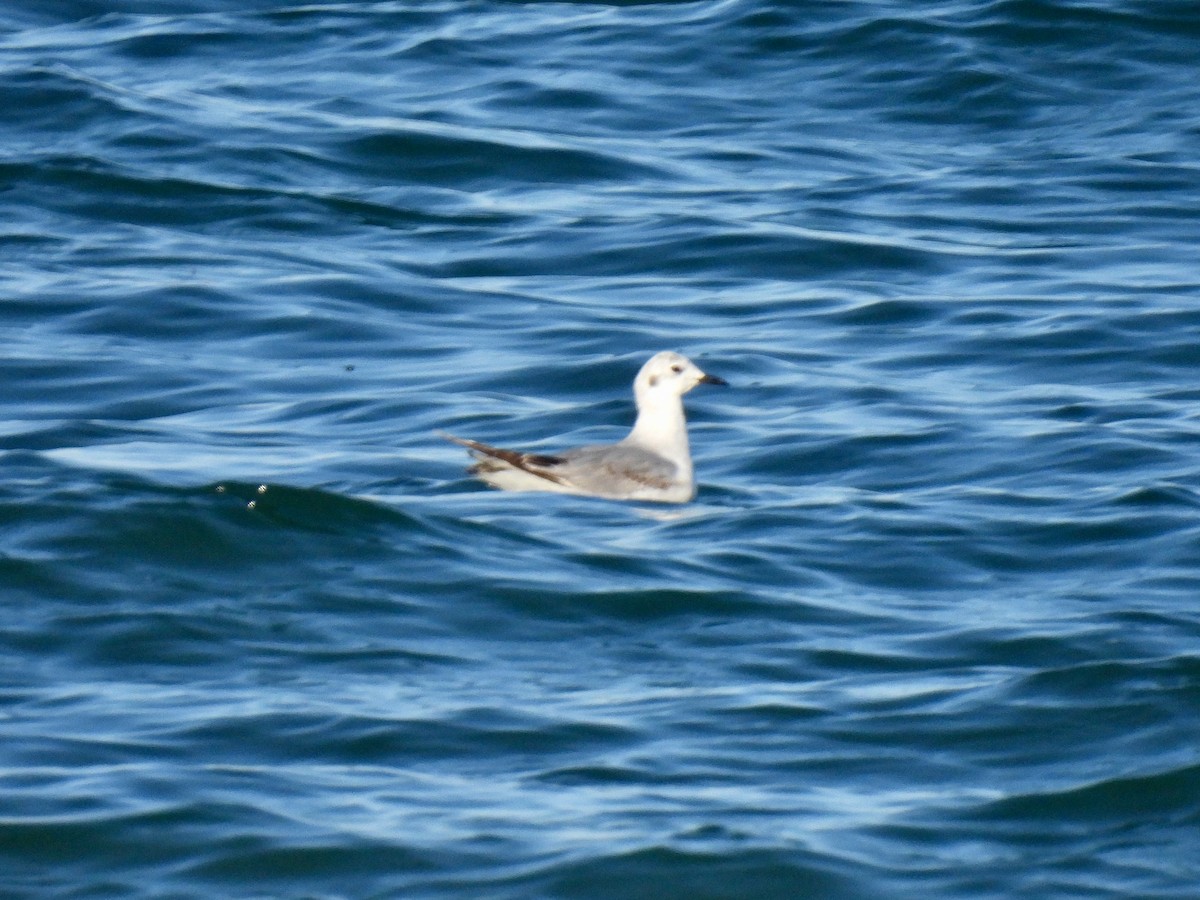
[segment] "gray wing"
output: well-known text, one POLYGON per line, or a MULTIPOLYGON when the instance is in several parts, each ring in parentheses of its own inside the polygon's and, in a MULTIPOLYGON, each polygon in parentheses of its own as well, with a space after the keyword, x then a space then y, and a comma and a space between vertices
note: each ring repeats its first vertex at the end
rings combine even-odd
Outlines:
POLYGON ((558 454, 562 461, 554 470, 577 487, 594 494, 623 496, 639 488, 667 490, 674 486, 677 473, 675 464, 664 458, 640 447, 622 444, 583 447, 558 454))

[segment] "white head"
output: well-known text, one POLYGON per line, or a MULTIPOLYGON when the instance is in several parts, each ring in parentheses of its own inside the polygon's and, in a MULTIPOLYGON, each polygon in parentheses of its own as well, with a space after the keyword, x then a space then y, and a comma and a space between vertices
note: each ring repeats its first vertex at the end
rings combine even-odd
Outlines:
POLYGON ((684 395, 698 384, 704 383, 720 385, 728 384, 723 379, 706 374, 686 357, 673 351, 664 351, 656 354, 643 365, 634 382, 635 398, 640 409, 645 405, 656 405, 665 401, 669 402, 684 395))

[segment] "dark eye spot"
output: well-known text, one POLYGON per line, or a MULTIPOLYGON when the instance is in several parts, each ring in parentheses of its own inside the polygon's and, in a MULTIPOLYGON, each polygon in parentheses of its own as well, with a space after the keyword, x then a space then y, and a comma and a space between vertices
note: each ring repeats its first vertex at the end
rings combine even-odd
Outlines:
POLYGON ((681 365, 676 364, 671 367, 672 372, 677 374, 682 373, 683 369, 681 365))

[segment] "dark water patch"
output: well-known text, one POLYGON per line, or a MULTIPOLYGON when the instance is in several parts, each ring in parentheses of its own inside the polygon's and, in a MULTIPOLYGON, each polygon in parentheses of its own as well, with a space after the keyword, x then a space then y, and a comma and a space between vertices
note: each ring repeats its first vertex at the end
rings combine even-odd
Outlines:
POLYGON ((234 838, 225 841, 221 852, 212 852, 210 861, 189 867, 188 876, 216 890, 249 884, 270 884, 273 890, 308 894, 315 889, 340 893, 347 890, 363 892, 362 897, 410 890, 445 869, 461 870, 478 865, 478 857, 472 854, 437 851, 385 841, 365 842, 360 838, 330 835, 274 842, 234 838))
POLYGON ((730 707, 727 712, 743 723, 745 727, 766 732, 793 727, 798 724, 804 724, 826 717, 827 709, 814 705, 776 701, 763 701, 730 707))
POLYGON ((113 29, 114 21, 110 18, 106 24, 116 33, 110 39, 114 51, 140 64, 171 65, 196 57, 212 59, 230 54, 239 48, 250 49, 256 46, 255 36, 231 27, 224 27, 222 18, 209 16, 181 18, 177 13, 156 26, 150 22, 130 23, 133 34, 120 34, 126 29, 113 29))
POLYGON ((661 562, 655 559, 642 557, 628 552, 614 551, 583 550, 571 552, 564 555, 565 559, 584 568, 597 577, 602 578, 607 575, 620 577, 631 576, 639 578, 651 578, 661 571, 661 562))
POLYGON ((41 799, 42 807, 19 816, 14 813, 13 820, 30 820, 34 823, 52 815, 56 807, 66 805, 64 817, 74 816, 81 806, 88 813, 112 807, 113 788, 120 787, 121 773, 143 764, 153 765, 173 755, 168 743, 143 734, 114 734, 92 710, 83 691, 77 696, 55 698, 55 702, 27 702, 17 706, 10 733, 21 738, 21 749, 12 759, 24 769, 35 770, 44 767, 53 772, 48 785, 30 789, 30 795, 41 799), (78 730, 43 734, 26 723, 72 717, 73 713, 81 713, 69 726, 78 730), (73 781, 81 781, 87 790, 82 790, 73 781))
POLYGON ((780 432, 778 444, 752 452, 740 467, 740 476, 747 478, 755 477, 760 483, 777 484, 812 483, 845 485, 851 474, 869 466, 871 457, 862 440, 851 437, 822 437, 805 430, 788 429, 780 432))
POLYGON ((1155 537, 1180 525, 1177 520, 1136 517, 1121 515, 1004 524, 997 523, 996 531, 1012 543, 1028 561, 1044 565, 1083 565, 1100 563, 1106 553, 1117 550, 1131 542, 1155 537), (1037 553, 1039 547, 1049 549, 1050 553, 1037 553))
POLYGON ((1185 824, 1200 821, 1200 804, 1196 800, 1200 783, 1200 767, 1192 765, 1161 772, 1101 779, 1091 783, 1006 798, 977 811, 976 815, 983 820, 999 824, 1010 823, 1016 828, 1020 822, 1038 822, 1051 831, 1110 826, 1125 827, 1136 821, 1185 824))
POLYGON ((166 864, 179 854, 180 844, 171 846, 152 838, 157 829, 171 830, 182 825, 190 830, 203 830, 203 821, 219 818, 219 810, 177 805, 155 810, 99 814, 56 821, 10 823, 0 829, 0 854, 22 862, 22 869, 34 860, 39 866, 56 866, 58 878, 63 878, 73 868, 77 876, 87 870, 89 859, 105 859, 123 866, 157 866, 166 864), (80 848, 87 848, 87 853, 81 859, 80 848))
POLYGON ((654 785, 677 781, 687 782, 697 780, 684 777, 666 777, 661 773, 648 771, 644 769, 630 766, 606 765, 580 765, 561 767, 544 771, 536 775, 536 780, 542 783, 567 787, 583 787, 592 788, 608 786, 654 785))
POLYGON ((35 644, 28 642, 20 649, 41 654, 58 653, 73 657, 82 665, 109 671, 162 671, 174 668, 183 670, 214 664, 228 656, 228 643, 248 627, 247 618, 227 611, 209 611, 205 614, 190 614, 160 609, 135 609, 126 601, 119 603, 120 611, 81 615, 60 615, 46 630, 52 633, 60 631, 74 635, 71 641, 49 642, 44 637, 35 644))
POLYGON ((568 112, 574 115, 584 115, 607 108, 611 96, 603 91, 578 87, 567 88, 543 84, 529 80, 521 79, 497 83, 490 88, 489 105, 502 108, 506 106, 524 109, 535 108, 568 112))
POLYGON ((469 855, 424 850, 398 842, 363 842, 361 838, 345 838, 288 816, 226 802, 176 803, 145 812, 119 813, 82 820, 21 825, 0 830, 0 853, 14 863, 5 880, 27 889, 49 890, 61 896, 98 896, 81 884, 88 880, 102 893, 106 890, 133 896, 172 893, 172 884, 205 884, 211 890, 232 883, 275 884, 274 890, 308 890, 324 882, 341 891, 352 885, 365 892, 389 883, 403 883, 414 874, 470 863, 469 855), (98 885, 84 874, 98 863, 110 865, 113 874, 98 885), (159 828, 159 838, 150 837, 159 828))
POLYGON ((474 182, 482 187, 491 182, 526 181, 540 183, 565 183, 618 181, 650 173, 652 169, 630 161, 593 151, 564 146, 555 146, 541 141, 516 143, 518 136, 488 139, 465 132, 441 131, 430 128, 361 136, 343 143, 341 151, 347 160, 374 172, 426 184, 474 182))
POLYGON ((935 654, 945 660, 967 665, 970 661, 981 667, 991 669, 1036 671, 1070 665, 1085 665, 1094 661, 1096 654, 1095 644, 1086 637, 1058 629, 1046 628, 1040 633, 1032 628, 1015 631, 1011 628, 967 627, 932 633, 917 643, 922 655, 935 654))
POLYGON ((396 206, 363 198, 332 196, 315 197, 332 211, 371 226, 400 230, 421 226, 432 227, 443 227, 449 232, 473 233, 472 229, 484 227, 501 228, 519 226, 524 218, 516 210, 488 209, 461 203, 453 203, 450 198, 428 195, 424 198, 426 206, 396 206), (440 209, 438 200, 443 201, 440 209))
MULTIPOLYGON (((440 545, 450 554, 456 552, 436 534, 445 529, 380 505, 320 491, 228 483, 224 491, 154 488, 138 481, 111 477, 107 483, 54 489, 34 508, 13 516, 18 551, 34 568, 34 580, 26 585, 57 584, 65 589, 49 598, 69 605, 89 605, 102 597, 128 615, 111 623, 118 629, 112 649, 118 659, 122 642, 143 645, 152 657, 156 646, 177 646, 186 654, 219 647, 221 630, 232 625, 228 619, 196 624, 206 633, 191 633, 192 625, 173 614, 155 621, 157 599, 180 591, 203 598, 286 596, 311 584, 304 572, 305 560, 340 547, 348 571, 372 558, 409 559, 440 545), (36 576, 36 561, 50 553, 64 561, 56 575, 36 576), (63 528, 63 521, 76 522, 76 527, 63 528)), ((372 592, 364 589, 359 596, 370 599, 372 592)))
POLYGON ((884 299, 869 301, 855 307, 838 311, 834 316, 835 322, 854 327, 883 327, 908 328, 936 323, 952 311, 943 304, 916 300, 884 299))
MULTIPOLYGON (((937 21, 925 16, 865 15, 856 9, 843 7, 837 11, 843 15, 829 18, 824 22, 814 49, 833 62, 862 53, 876 61, 884 50, 896 60, 925 57, 928 51, 938 48, 953 48, 957 42, 953 40, 954 30, 945 28, 944 21, 937 21)), ((869 76, 884 82, 894 81, 907 67, 894 65, 888 68, 873 66, 867 71, 869 76)), ((796 21, 791 24, 799 30, 804 23, 796 21)), ((834 5, 826 5, 827 10, 835 9, 834 5)))
MULTIPOLYGON (((831 677, 840 674, 871 675, 899 675, 928 671, 931 662, 938 661, 938 654, 929 652, 932 646, 924 642, 907 641, 902 652, 884 646, 872 647, 865 642, 861 649, 828 648, 812 647, 805 649, 804 656, 820 671, 831 677)), ((900 627, 900 622, 879 617, 875 627, 882 635, 900 627)))
MULTIPOLYGON (((114 3, 91 0, 49 0, 42 2, 35 0, 16 0, 10 7, 10 14, 22 16, 26 21, 53 25, 98 20, 114 15, 162 15, 162 6, 153 0, 120 0, 114 3)), ((179 0, 172 4, 172 14, 180 16, 201 14, 211 12, 224 6, 223 0, 179 0)))
POLYGON ((491 602, 516 609, 537 619, 555 620, 565 618, 569 620, 614 620, 650 623, 672 618, 727 617, 746 614, 749 610, 762 607, 762 599, 745 592, 715 589, 693 589, 676 587, 618 588, 566 592, 547 585, 494 583, 484 593, 491 602))
MULTIPOLYGON (((23 131, 54 134, 54 146, 61 147, 64 138, 61 126, 64 121, 70 121, 78 133, 96 129, 108 133, 117 122, 129 125, 139 119, 138 111, 129 108, 119 95, 101 84, 71 70, 48 66, 33 66, 26 69, 10 69, 0 76, 0 86, 11 106, 5 127, 12 133, 19 134, 23 131)), ((44 152, 46 148, 43 143, 38 149, 44 152)), ((86 143, 76 138, 77 143, 86 143)))
POLYGON ((296 208, 305 198, 295 199, 284 193, 212 180, 152 175, 94 158, 67 156, 58 156, 33 163, 9 166, 10 177, 20 182, 24 191, 30 192, 37 203, 95 221, 116 223, 135 222, 142 226, 158 226, 191 228, 219 225, 232 221, 255 221, 264 216, 279 216, 277 220, 265 220, 268 224, 295 223, 289 230, 301 230, 305 227, 296 208))
POLYGON ((836 560, 814 563, 814 567, 826 575, 860 587, 911 592, 944 592, 968 589, 976 583, 977 576, 974 571, 954 564, 953 556, 946 552, 946 547, 954 544, 952 540, 932 538, 915 529, 899 536, 887 537, 842 536, 830 542, 837 550, 836 560))
MULTIPOLYGON (((540 274, 608 276, 634 274, 650 266, 664 275, 690 273, 700 268, 720 278, 740 278, 751 272, 783 280, 805 279, 839 269, 847 274, 889 271, 909 276, 938 265, 936 254, 921 248, 858 239, 852 236, 776 235, 732 232, 707 224, 683 240, 675 234, 661 236, 663 228, 653 227, 633 241, 627 231, 618 231, 616 243, 607 244, 610 227, 596 228, 607 237, 599 246, 572 245, 572 239, 552 235, 532 260, 503 253, 473 256, 455 260, 451 266, 429 270, 433 273, 474 278, 509 276, 532 269, 540 274)), ((646 230, 644 223, 628 223, 633 230, 646 230)))
POLYGON ((91 310, 60 319, 59 328, 77 334, 96 334, 140 343, 148 340, 173 340, 194 341, 199 334, 206 334, 214 338, 230 337, 228 331, 209 332, 214 319, 241 319, 234 312, 245 312, 241 298, 229 292, 216 290, 203 285, 185 283, 124 291, 109 304, 93 306, 91 310))
POLYGON ((1197 490, 1182 484, 1165 482, 1136 487, 1121 495, 1113 498, 1112 503, 1119 506, 1125 505, 1136 508, 1178 508, 1188 510, 1193 510, 1200 506, 1200 494, 1197 490))
POLYGON ((1166 342, 1162 345, 1153 348, 1146 354, 1149 362, 1166 367, 1171 371, 1186 370, 1200 365, 1200 355, 1194 342, 1187 340, 1166 342))
POLYGON ((720 548, 695 552, 690 558, 704 569, 712 573, 760 584, 786 585, 786 591, 780 591, 790 597, 802 593, 807 589, 821 587, 827 584, 817 573, 809 570, 801 556, 801 548, 788 545, 782 540, 774 544, 767 540, 759 540, 755 552, 726 550, 720 548))
POLYGON ((891 271, 910 272, 937 267, 935 254, 894 243, 860 241, 849 235, 833 237, 713 233, 688 242, 686 255, 676 251, 675 255, 690 268, 700 259, 722 260, 727 274, 734 275, 751 269, 765 276, 783 279, 801 279, 840 269, 846 273, 891 271))
POLYGON ((527 883, 527 889, 542 891, 557 897, 572 898, 599 897, 646 900, 650 898, 694 898, 698 900, 752 896, 763 898, 819 896, 836 900, 873 896, 867 876, 847 863, 806 850, 791 851, 750 847, 715 852, 702 852, 658 846, 602 855, 590 860, 553 864, 527 883))
POLYGON ((778 484, 819 483, 881 493, 889 500, 892 493, 928 484, 930 468, 935 461, 951 472, 969 460, 960 460, 957 440, 962 437, 960 430, 950 424, 929 428, 913 422, 911 430, 822 437, 802 434, 786 449, 778 448, 753 456, 742 470, 742 476, 772 477, 778 484))
POLYGON ((307 713, 270 713, 238 716, 173 730, 170 738, 184 746, 202 746, 207 758, 219 757, 229 763, 261 764, 265 759, 278 761, 312 760, 356 764, 402 765, 436 769, 456 760, 475 766, 500 757, 544 760, 554 756, 589 753, 627 742, 632 736, 627 729, 594 722, 566 722, 527 714, 475 709, 418 718, 379 719, 350 715, 307 713))
POLYGON ((133 423, 187 412, 215 398, 220 392, 212 388, 197 387, 187 374, 161 364, 134 363, 127 367, 116 367, 123 355, 113 346, 88 359, 9 360, 0 364, 0 371, 25 379, 10 396, 13 410, 26 418, 9 421, 9 432, 0 437, 0 447, 12 450, 42 450, 116 441, 138 433, 133 423), (86 397, 88 406, 81 409, 80 395, 86 397))
POLYGON ((1091 705, 1108 710, 1103 727, 1118 729, 1127 728, 1131 737, 1139 729, 1157 724, 1170 725, 1161 714, 1168 710, 1184 714, 1184 708, 1172 709, 1175 700, 1188 704, 1188 691, 1197 681, 1196 660, 1176 657, 1155 659, 1132 657, 1121 658, 1114 653, 1115 658, 1104 658, 1069 666, 1052 668, 1029 674, 1020 687, 1047 702, 1073 703, 1081 707, 1091 705), (1152 698, 1153 703, 1144 704, 1139 701, 1144 697, 1152 698))
MULTIPOLYGON (((19 535, 6 542, 7 546, 0 553, 0 578, 6 587, 6 593, 12 602, 22 605, 35 604, 44 598, 68 595, 78 590, 80 586, 54 565, 49 565, 40 553, 25 546, 26 535, 19 535)), ((11 646, 27 640, 37 643, 44 639, 39 625, 27 624, 23 626, 14 624, 6 630, 3 641, 11 646)))
POLYGON ((1037 43, 1056 44, 1067 42, 1093 47, 1099 42, 1108 42, 1116 47, 1133 36, 1156 34, 1180 41, 1200 36, 1200 23, 1186 4, 1167 2, 1145 2, 1124 7, 1107 4, 1082 4, 1062 5, 1040 0, 1000 0, 984 6, 988 17, 981 20, 980 27, 1008 40, 1018 47, 1026 47, 1037 43))
POLYGON ((393 526, 405 531, 425 529, 426 525, 398 510, 368 501, 315 489, 263 484, 257 485, 229 482, 214 486, 213 493, 234 499, 269 523, 307 531, 367 535, 381 526, 393 526))
MULTIPOLYGON (((88 613, 41 614, 22 634, 9 634, 8 645, 27 656, 69 658, 79 670, 106 671, 159 682, 189 677, 189 673, 206 668, 217 670, 240 661, 259 671, 294 672, 298 659, 307 673, 351 669, 391 677, 432 667, 467 665, 462 655, 423 649, 432 629, 421 612, 395 601, 385 605, 359 593, 326 598, 323 604, 313 602, 305 615, 292 615, 282 598, 298 592, 293 585, 280 586, 265 577, 244 586, 240 597, 219 585, 209 587, 214 596, 183 610, 166 608, 148 599, 140 604, 123 598, 88 613), (378 619, 401 631, 413 650, 373 631, 369 622, 378 619), (349 610, 369 621, 347 627, 336 616, 349 610)), ((196 585, 197 594, 209 585, 196 585)))

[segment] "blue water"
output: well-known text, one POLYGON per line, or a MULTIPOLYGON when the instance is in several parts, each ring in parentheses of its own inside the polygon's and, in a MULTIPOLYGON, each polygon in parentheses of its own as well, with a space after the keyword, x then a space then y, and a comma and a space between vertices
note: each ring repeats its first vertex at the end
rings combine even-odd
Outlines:
POLYGON ((637 898, 1194 898, 1200 895, 1200 12, 1193 2, 1093 0, 608 3, 428 2, 276 3, 9 0, 0 13, 0 889, 2 897, 637 898), (436 431, 540 451, 617 438, 632 421, 631 376, 653 351, 679 349, 734 385, 688 395, 699 497, 682 509, 491 491, 465 475, 466 455, 436 431))

